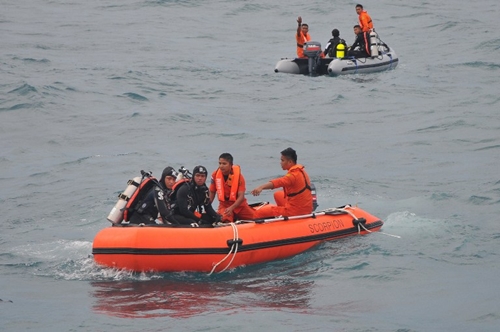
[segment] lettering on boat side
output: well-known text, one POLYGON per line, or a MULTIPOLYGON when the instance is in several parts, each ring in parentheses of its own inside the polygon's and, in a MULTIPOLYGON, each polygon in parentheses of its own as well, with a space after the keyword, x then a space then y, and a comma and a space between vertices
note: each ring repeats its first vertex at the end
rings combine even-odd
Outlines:
POLYGON ((343 221, 338 219, 334 219, 330 221, 321 222, 317 223, 311 223, 308 225, 311 232, 312 233, 321 233, 327 231, 329 231, 335 229, 339 229, 343 227, 344 227, 343 221))

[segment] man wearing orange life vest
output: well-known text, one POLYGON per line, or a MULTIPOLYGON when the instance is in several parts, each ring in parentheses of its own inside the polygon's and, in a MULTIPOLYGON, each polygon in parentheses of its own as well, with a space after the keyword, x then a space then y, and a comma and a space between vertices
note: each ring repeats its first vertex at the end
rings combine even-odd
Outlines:
POLYGON ((217 194, 219 201, 217 213, 221 215, 224 222, 234 222, 234 220, 248 220, 253 219, 254 211, 248 204, 244 195, 246 190, 246 185, 245 180, 238 165, 233 165, 233 158, 231 154, 227 153, 222 153, 219 158, 219 167, 212 175, 209 191, 210 202, 212 202, 217 194))
POLYGON ((373 23, 371 18, 369 14, 364 10, 362 5, 357 3, 356 8, 356 13, 358 14, 359 24, 363 32, 368 32, 373 29, 373 23))
POLYGON ((282 169, 289 171, 286 175, 280 178, 274 179, 258 187, 251 191, 254 196, 258 196, 264 189, 273 189, 281 187, 285 190, 276 192, 274 196, 277 205, 266 205, 255 212, 254 217, 259 218, 282 216, 289 216, 309 214, 313 212, 313 200, 311 190, 311 184, 310 179, 303 166, 297 163, 297 156, 296 151, 291 148, 287 148, 281 152, 281 157, 280 162, 282 169))
POLYGON ((302 24, 302 19, 300 15, 297 20, 298 24, 297 30, 295 38, 296 38, 297 48, 297 57, 300 58, 304 58, 303 48, 305 43, 311 40, 311 38, 308 32, 308 24, 302 24))

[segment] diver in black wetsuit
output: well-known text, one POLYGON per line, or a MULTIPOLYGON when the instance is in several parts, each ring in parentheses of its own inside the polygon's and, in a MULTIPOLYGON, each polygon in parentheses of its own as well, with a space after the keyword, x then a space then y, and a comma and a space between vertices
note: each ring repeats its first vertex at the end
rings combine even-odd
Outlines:
POLYGON ((193 227, 199 227, 199 225, 210 224, 221 221, 221 216, 216 213, 211 204, 209 198, 209 190, 205 183, 208 173, 205 167, 201 166, 196 166, 193 171, 192 175, 192 179, 175 184, 171 197, 173 213, 169 218, 169 221, 174 224, 179 224, 190 225, 193 227))
POLYGON ((138 203, 130 218, 130 223, 135 224, 157 224, 156 220, 158 219, 160 223, 166 223, 167 220, 171 212, 169 197, 176 178, 176 172, 172 167, 168 166, 163 171, 159 182, 157 182, 149 191, 143 200, 138 203))

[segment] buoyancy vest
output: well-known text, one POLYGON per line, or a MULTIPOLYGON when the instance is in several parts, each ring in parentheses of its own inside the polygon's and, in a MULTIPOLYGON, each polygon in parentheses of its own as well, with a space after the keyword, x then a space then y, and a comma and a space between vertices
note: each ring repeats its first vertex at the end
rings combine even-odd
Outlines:
POLYGON ((239 165, 233 165, 231 171, 226 180, 225 180, 223 175, 220 169, 217 170, 215 178, 215 183, 217 194, 219 201, 236 201, 239 187, 240 177, 241 172, 239 165), (231 188, 229 195, 230 196, 226 196, 224 190, 224 182, 231 188))
POLYGON ((130 221, 130 218, 140 205, 147 195, 151 189, 155 186, 156 182, 154 177, 149 177, 142 180, 138 188, 130 198, 125 206, 123 216, 123 220, 130 221))
POLYGON ((303 48, 305 43, 311 40, 309 33, 308 32, 305 36, 301 31, 300 35, 296 34, 297 52, 298 57, 304 57, 303 48))
POLYGON ((367 11, 363 10, 360 14, 358 18, 359 18, 359 23, 363 32, 367 32, 371 29, 373 29, 373 23, 371 18, 367 11))
POLYGON ((312 191, 312 189, 310 185, 307 181, 307 179, 304 172, 302 168, 298 168, 298 169, 301 173, 303 175, 304 179, 305 186, 300 190, 298 192, 292 193, 286 193, 287 198, 288 197, 292 197, 300 194, 306 190, 312 191))

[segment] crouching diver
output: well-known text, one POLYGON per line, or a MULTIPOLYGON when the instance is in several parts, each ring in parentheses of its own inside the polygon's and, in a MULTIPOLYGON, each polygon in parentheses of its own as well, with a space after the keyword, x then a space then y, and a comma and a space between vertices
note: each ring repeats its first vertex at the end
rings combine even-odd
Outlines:
POLYGON ((179 224, 190 225, 194 227, 199 227, 199 225, 207 225, 221 221, 221 216, 217 214, 210 203, 209 194, 209 190, 206 185, 206 181, 208 173, 206 168, 202 166, 196 166, 192 173, 192 178, 186 181, 182 181, 175 184, 171 197, 173 214, 169 217, 169 221, 174 224, 179 224))
POLYGON ((156 181, 150 174, 144 173, 144 176, 149 178, 149 181, 153 181, 154 185, 147 192, 142 200, 138 202, 130 218, 130 223, 135 224, 148 224, 167 223, 167 221, 171 212, 169 197, 176 178, 176 172, 172 167, 168 166, 163 171, 160 181, 156 181))

